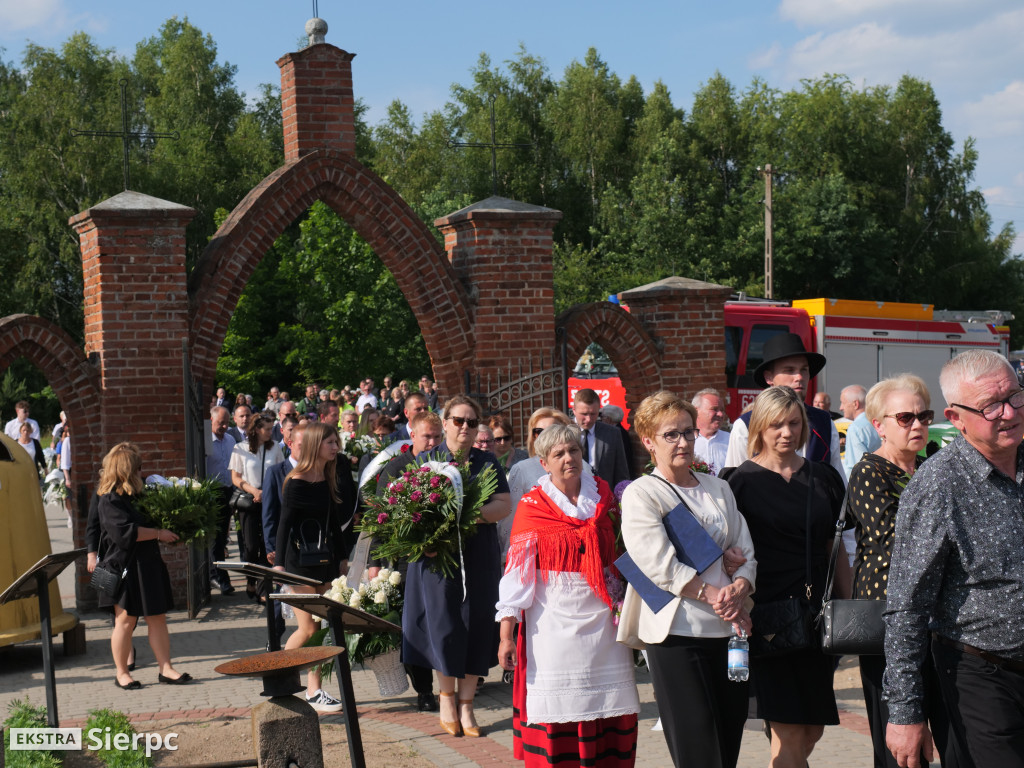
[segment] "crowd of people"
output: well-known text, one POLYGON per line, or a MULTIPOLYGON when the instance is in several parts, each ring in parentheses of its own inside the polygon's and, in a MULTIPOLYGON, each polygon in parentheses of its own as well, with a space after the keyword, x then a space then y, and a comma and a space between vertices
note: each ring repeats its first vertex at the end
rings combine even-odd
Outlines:
MULTIPOLYGON (((522 436, 504 414, 488 415, 465 394, 441 401, 429 378, 376 388, 370 378, 351 390, 325 390, 312 383, 297 402, 274 386, 254 416, 251 397, 218 391, 211 410, 206 472, 223 483, 219 534, 210 549, 211 577, 224 595, 234 589, 213 563, 224 558, 232 515, 238 515, 240 556, 320 583, 301 591, 324 593, 354 555, 363 495, 379 492, 417 461, 467 461, 471 478, 488 468, 499 480, 482 505, 477 534, 463 542, 456 574, 445 574, 429 562, 367 562, 369 576, 385 564, 405 574, 401 653, 422 710, 438 712, 440 726, 452 736, 480 737, 473 704, 480 680, 499 664, 513 687, 512 727, 515 756, 529 765, 634 765, 640 707, 634 669, 646 658, 670 755, 676 766, 736 766, 751 698, 771 742, 771 766, 805 766, 825 727, 839 723, 832 678, 838 659, 822 650, 814 620, 833 576, 832 598, 885 602, 883 642, 858 659, 876 766, 1024 765, 1024 643, 1018 638, 1024 603, 1023 493, 1024 391, 1006 360, 994 352, 963 352, 944 366, 940 377, 946 417, 961 435, 926 461, 932 395, 912 373, 843 389, 837 414, 826 400, 805 403, 811 381, 827 362, 789 333, 768 339, 754 379, 763 390, 739 419, 729 426, 721 393, 704 388, 685 399, 666 390, 648 395, 624 422, 622 410, 602 405, 592 389, 575 392, 570 414, 548 406, 533 413, 522 436), (749 676, 731 673, 735 639, 750 641, 749 676), (833 558, 833 533, 846 527, 847 548, 833 558), (630 457, 634 447, 650 456, 643 471, 630 457)), ((96 511, 98 561, 128 568, 125 591, 113 600, 116 685, 131 690, 131 631, 143 615, 164 684, 191 680, 172 666, 165 620, 171 596, 156 544, 175 534, 145 527, 132 503, 139 490, 137 450, 121 443, 105 458, 96 511)), ((305 698, 321 713, 342 708, 310 671, 305 698)), ((315 632, 314 617, 296 609, 297 626, 284 647, 301 647, 315 632)), ((31 454, 32 427, 20 412, 15 434, 31 454)), ((266 599, 250 581, 249 599, 266 599)))

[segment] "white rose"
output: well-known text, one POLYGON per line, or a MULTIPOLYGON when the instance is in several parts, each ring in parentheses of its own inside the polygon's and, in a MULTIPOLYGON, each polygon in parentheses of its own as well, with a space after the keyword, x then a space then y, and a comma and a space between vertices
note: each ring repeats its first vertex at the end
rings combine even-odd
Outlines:
POLYGON ((347 588, 347 577, 343 575, 333 580, 332 584, 332 588, 338 589, 347 588))
POLYGON ((396 571, 391 573, 388 580, 391 585, 397 587, 401 583, 402 579, 401 573, 396 571))
POLYGON ((366 595, 368 591, 368 586, 364 583, 359 585, 358 591, 359 595, 366 595))
POLYGON ((355 608, 359 608, 361 603, 361 598, 359 593, 354 592, 351 596, 348 602, 349 606, 355 608))
POLYGON ((390 569, 382 568, 378 573, 378 577, 375 577, 374 581, 379 577, 382 580, 388 579, 391 573, 390 569))
POLYGON ((375 604, 387 604, 387 597, 386 593, 382 592, 378 592, 373 599, 375 604))

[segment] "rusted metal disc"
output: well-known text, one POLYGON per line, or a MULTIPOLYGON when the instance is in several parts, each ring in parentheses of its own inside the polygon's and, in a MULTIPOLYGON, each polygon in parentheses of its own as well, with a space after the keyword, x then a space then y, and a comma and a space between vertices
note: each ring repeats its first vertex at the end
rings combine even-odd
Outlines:
POLYGON ((322 663, 343 652, 345 648, 336 646, 318 646, 276 651, 254 655, 223 663, 215 668, 216 673, 235 676, 265 677, 269 674, 277 674, 288 671, 297 672, 322 663))

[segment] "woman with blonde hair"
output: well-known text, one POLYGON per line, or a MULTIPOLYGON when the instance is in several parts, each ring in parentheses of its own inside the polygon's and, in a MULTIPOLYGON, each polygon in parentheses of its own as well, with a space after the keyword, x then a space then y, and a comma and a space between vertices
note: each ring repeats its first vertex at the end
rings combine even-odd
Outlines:
POLYGON ((708 768, 733 768, 737 763, 748 705, 747 684, 729 680, 727 659, 729 639, 736 630, 750 631, 748 599, 760 574, 749 532, 728 484, 717 477, 692 471, 696 435, 696 408, 672 392, 662 391, 646 398, 634 413, 634 426, 656 469, 630 484, 622 495, 622 538, 626 549, 639 570, 658 588, 671 594, 671 600, 657 611, 647 604, 632 586, 627 588, 618 630, 618 641, 635 648, 646 648, 654 690, 669 751, 675 766, 700 766, 708 768), (737 568, 719 558, 699 572, 682 560, 667 532, 665 517, 680 514, 691 516, 737 568))
POLYGON ((158 681, 167 684, 185 684, 193 678, 187 673, 179 673, 172 666, 166 614, 174 605, 168 572, 160 555, 159 542, 172 543, 180 538, 173 531, 149 527, 135 504, 144 487, 141 475, 142 459, 133 443, 123 442, 112 448, 104 458, 98 486, 100 535, 97 558, 99 566, 118 574, 127 571, 119 594, 112 597, 102 592, 98 600, 101 607, 114 606, 114 626, 111 639, 111 650, 116 669, 116 685, 125 690, 136 690, 143 686, 133 679, 128 667, 132 643, 131 637, 140 616, 145 617, 150 645, 158 665, 158 681))
MULTIPOLYGON (((757 716, 765 721, 771 732, 771 767, 803 767, 826 726, 840 723, 833 686, 834 658, 823 654, 812 630, 803 648, 772 656, 765 647, 772 612, 791 607, 800 599, 806 616, 821 605, 835 526, 845 490, 842 475, 828 463, 807 461, 796 452, 806 443, 809 428, 805 404, 792 388, 777 385, 761 392, 755 400, 749 425, 748 454, 751 458, 723 474, 746 521, 757 556, 757 594, 752 615, 750 678, 757 702, 757 716)), ((835 597, 849 597, 849 560, 838 556, 835 597)))
MULTIPOLYGON (((303 432, 302 449, 298 463, 285 478, 282 488, 282 508, 276 540, 275 569, 315 579, 321 583, 320 587, 292 586, 292 591, 302 594, 324 593, 332 581, 339 576, 343 553, 342 513, 335 475, 336 456, 339 450, 338 430, 326 424, 308 422, 295 427, 295 432, 303 432)), ((318 712, 338 712, 342 704, 323 690, 319 672, 311 671, 308 676, 306 699, 318 712)), ((316 632, 316 623, 310 612, 294 609, 298 627, 286 642, 285 650, 302 647, 316 632)))

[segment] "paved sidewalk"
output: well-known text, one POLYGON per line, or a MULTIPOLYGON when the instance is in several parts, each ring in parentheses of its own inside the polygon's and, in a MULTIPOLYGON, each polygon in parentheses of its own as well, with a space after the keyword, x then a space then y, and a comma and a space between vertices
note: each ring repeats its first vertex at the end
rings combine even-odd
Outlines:
MULTIPOLYGON (((232 597, 214 595, 210 606, 191 622, 180 612, 169 614, 172 654, 177 669, 191 673, 197 682, 182 686, 158 685, 155 665, 141 624, 136 633, 138 668, 134 675, 145 687, 129 693, 116 688, 109 650, 110 620, 101 612, 82 617, 87 633, 87 654, 64 658, 59 640, 55 643, 58 704, 62 726, 81 725, 89 709, 109 707, 126 712, 140 722, 165 720, 209 721, 220 718, 247 717, 251 707, 261 702, 259 681, 219 676, 212 669, 226 660, 263 651, 266 644, 263 610, 248 602, 241 588, 232 597)), ((501 682, 500 669, 495 668, 477 697, 477 717, 487 736, 480 739, 454 738, 441 731, 436 714, 417 713, 412 690, 393 700, 380 697, 372 672, 358 668, 352 673, 362 729, 381 732, 437 765, 452 768, 479 765, 516 765, 511 753, 511 687, 501 682)), ((859 768, 872 766, 870 744, 855 664, 845 661, 837 675, 837 696, 840 702, 842 725, 829 728, 812 756, 811 765, 859 768)), ((5 713, 8 701, 28 696, 33 703, 45 704, 40 643, 36 641, 0 651, 0 712, 5 713)), ((662 733, 650 730, 658 717, 648 673, 641 669, 637 677, 642 705, 637 765, 651 768, 671 765, 662 733)), ((768 764, 768 742, 762 734, 760 720, 747 723, 739 766, 744 768, 768 764)), ((70 535, 62 510, 48 507, 48 519, 55 552, 70 549, 70 535)), ((74 610, 73 578, 70 571, 59 580, 65 607, 74 610)), ((341 724, 341 716, 328 716, 322 720, 341 724)), ((235 756, 210 755, 210 759, 239 759, 235 756)), ((337 696, 337 681, 327 686, 337 696)))

